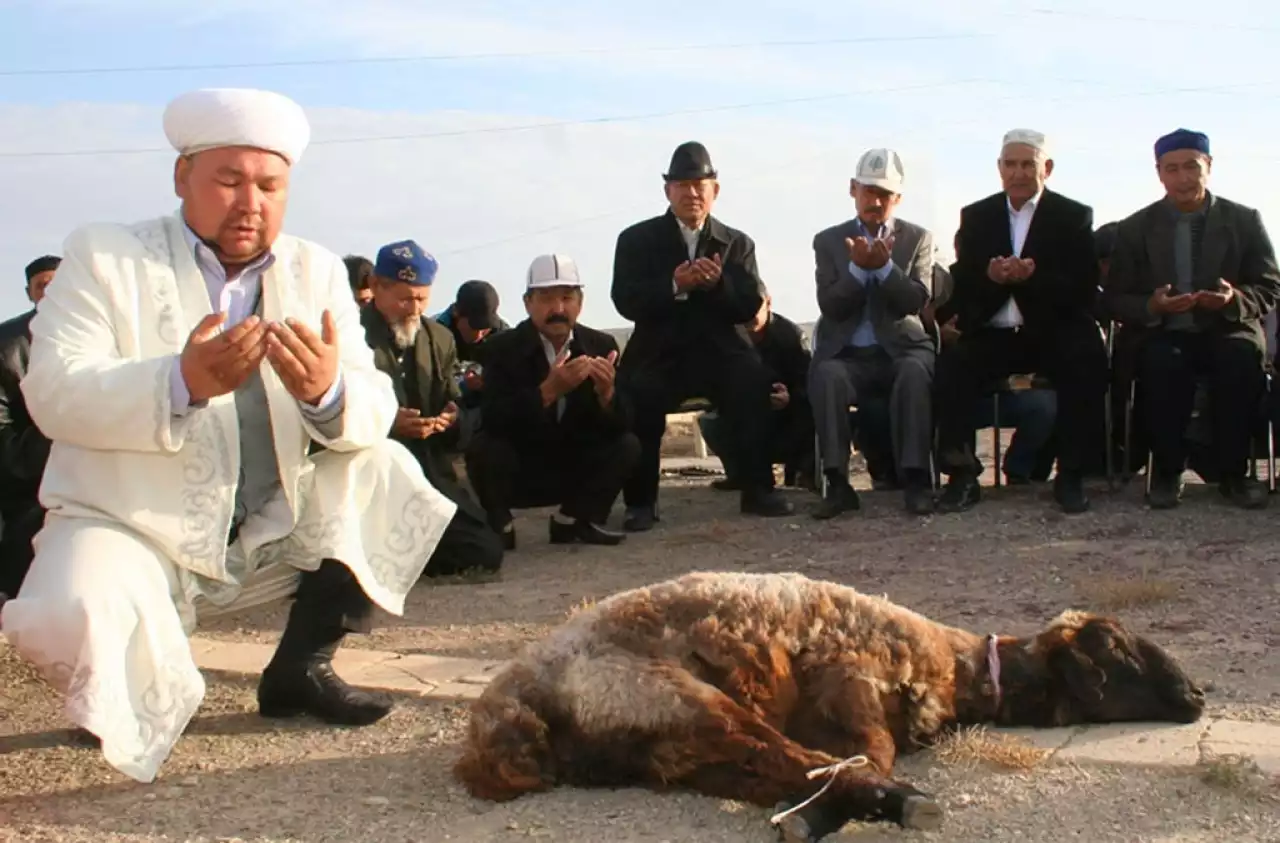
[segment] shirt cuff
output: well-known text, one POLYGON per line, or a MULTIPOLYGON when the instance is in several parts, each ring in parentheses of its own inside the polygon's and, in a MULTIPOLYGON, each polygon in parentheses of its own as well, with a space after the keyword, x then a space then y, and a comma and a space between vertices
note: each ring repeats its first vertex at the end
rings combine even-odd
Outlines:
POLYGON ((852 261, 848 263, 849 270, 854 279, 863 284, 870 282, 881 282, 888 278, 892 270, 893 266, 892 260, 889 260, 881 267, 875 270, 865 270, 852 261))
POLYGON ((343 400, 345 393, 345 383, 341 368, 334 382, 315 407, 301 401, 298 402, 301 411, 306 418, 314 424, 321 424, 332 420, 342 413, 343 407, 343 400))
POLYGON ((183 418, 192 410, 201 408, 207 405, 207 401, 191 402, 190 394, 181 370, 181 355, 174 355, 170 375, 171 414, 176 417, 183 418))
POLYGON ((675 300, 687 300, 688 295, 687 292, 681 290, 673 278, 672 285, 673 292, 675 300))

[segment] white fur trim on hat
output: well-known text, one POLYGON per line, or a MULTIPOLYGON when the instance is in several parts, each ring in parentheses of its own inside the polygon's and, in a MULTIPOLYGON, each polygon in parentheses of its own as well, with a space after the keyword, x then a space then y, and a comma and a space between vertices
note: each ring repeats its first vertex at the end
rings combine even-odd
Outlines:
POLYGON ((220 147, 243 146, 262 149, 279 154, 292 165, 297 163, 310 140, 310 125, 302 108, 290 98, 274 92, 252 89, 215 88, 198 90, 182 94, 169 103, 164 113, 163 125, 166 136, 173 147, 184 155, 220 147))

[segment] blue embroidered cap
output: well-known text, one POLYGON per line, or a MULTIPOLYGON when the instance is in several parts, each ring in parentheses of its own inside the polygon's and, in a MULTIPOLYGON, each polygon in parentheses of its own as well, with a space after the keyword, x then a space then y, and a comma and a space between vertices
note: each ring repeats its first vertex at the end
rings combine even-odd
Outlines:
POLYGON ((1159 138, 1154 145, 1155 156, 1157 160, 1168 152, 1185 149, 1197 150, 1207 156, 1210 152, 1209 137, 1203 133, 1181 128, 1159 138))
POLYGON ((389 280, 406 282, 414 286, 430 286, 433 282, 439 267, 438 261, 413 240, 404 240, 384 246, 379 250, 374 269, 375 275, 389 280))

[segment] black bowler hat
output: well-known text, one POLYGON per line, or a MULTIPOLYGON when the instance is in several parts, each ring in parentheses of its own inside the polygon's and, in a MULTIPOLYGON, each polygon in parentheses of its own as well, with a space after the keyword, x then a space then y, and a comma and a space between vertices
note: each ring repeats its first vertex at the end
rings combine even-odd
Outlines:
POLYGON ((674 150, 668 172, 664 176, 665 181, 678 181, 716 178, 717 174, 712 164, 709 153, 701 143, 693 141, 681 144, 674 150))

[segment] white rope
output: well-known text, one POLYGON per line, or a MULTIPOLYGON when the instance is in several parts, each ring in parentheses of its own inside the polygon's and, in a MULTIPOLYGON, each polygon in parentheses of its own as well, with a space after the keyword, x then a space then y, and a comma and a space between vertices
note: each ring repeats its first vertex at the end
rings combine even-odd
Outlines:
POLYGON ((788 816, 804 808, 818 799, 831 787, 839 773, 845 770, 860 768, 870 764, 869 759, 864 755, 858 755, 838 762, 834 764, 810 770, 806 775, 808 779, 812 780, 822 776, 827 776, 828 780, 817 792, 802 802, 786 810, 772 816, 770 822, 776 825, 788 816))

